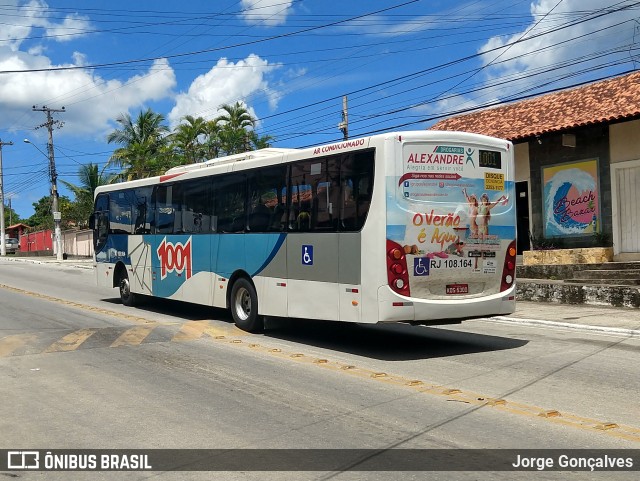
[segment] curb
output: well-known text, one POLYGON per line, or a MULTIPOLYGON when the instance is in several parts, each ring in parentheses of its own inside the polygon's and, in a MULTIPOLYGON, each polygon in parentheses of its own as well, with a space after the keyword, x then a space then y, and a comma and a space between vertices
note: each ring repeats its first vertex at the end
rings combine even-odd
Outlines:
POLYGON ((490 321, 506 324, 519 324, 535 326, 553 327, 558 328, 574 330, 581 330, 632 338, 640 338, 640 330, 623 328, 599 326, 592 325, 571 323, 552 321, 502 316, 494 316, 496 317, 486 318, 490 321))
POLYGON ((94 269, 93 261, 86 261, 86 263, 78 263, 71 260, 64 261, 50 260, 40 260, 36 258, 10 257, 6 256, 4 257, 0 257, 0 259, 7 260, 13 262, 31 263, 34 264, 47 265, 47 264, 73 268, 88 269, 94 269))

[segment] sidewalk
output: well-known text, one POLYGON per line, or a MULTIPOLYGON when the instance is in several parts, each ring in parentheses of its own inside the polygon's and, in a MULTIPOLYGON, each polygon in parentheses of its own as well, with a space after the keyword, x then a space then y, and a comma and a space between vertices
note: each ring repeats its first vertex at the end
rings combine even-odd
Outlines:
POLYGON ((47 264, 64 266, 77 268, 90 269, 94 269, 94 262, 92 258, 75 258, 59 261, 54 256, 48 257, 44 256, 40 257, 24 257, 9 255, 4 257, 0 257, 0 259, 16 262, 20 262, 38 264, 47 264))
POLYGON ((621 335, 640 338, 640 309, 628 308, 618 308, 607 306, 581 305, 525 301, 517 301, 515 314, 507 316, 497 316, 493 319, 498 321, 531 325, 560 327, 621 335))

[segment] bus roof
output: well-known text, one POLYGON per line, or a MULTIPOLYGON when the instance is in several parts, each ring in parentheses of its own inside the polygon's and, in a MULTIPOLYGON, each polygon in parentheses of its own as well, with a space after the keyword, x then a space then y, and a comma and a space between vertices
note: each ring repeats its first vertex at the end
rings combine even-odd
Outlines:
POLYGON ((208 174, 197 172, 203 169, 211 168, 245 161, 249 161, 247 166, 268 165, 270 161, 275 162, 286 157, 290 160, 296 160, 296 157, 329 155, 360 148, 370 147, 375 139, 387 139, 392 137, 405 140, 413 140, 417 138, 426 140, 437 139, 446 141, 459 140, 475 141, 511 144, 507 141, 474 133, 447 131, 417 130, 392 132, 334 142, 322 145, 303 148, 268 148, 227 156, 215 158, 202 162, 174 167, 168 170, 163 174, 158 176, 102 186, 96 189, 96 195, 101 192, 111 191, 157 184, 185 174, 195 174, 194 177, 208 174))
POLYGON ((298 151, 298 149, 284 148, 266 148, 260 150, 216 158, 202 162, 174 167, 166 171, 167 174, 181 173, 222 164, 245 160, 252 160, 265 159, 273 157, 281 156, 285 154, 298 151))

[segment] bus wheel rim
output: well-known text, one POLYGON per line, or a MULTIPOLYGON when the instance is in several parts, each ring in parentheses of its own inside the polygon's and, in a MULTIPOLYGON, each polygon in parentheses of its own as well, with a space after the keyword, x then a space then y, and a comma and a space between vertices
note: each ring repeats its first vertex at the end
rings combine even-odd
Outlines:
POLYGON ((120 286, 121 290, 121 296, 124 298, 128 298, 130 294, 130 290, 129 283, 128 279, 123 279, 120 286))
POLYGON ((240 288, 236 294, 235 301, 235 308, 237 316, 241 319, 244 320, 248 319, 251 313, 251 297, 248 290, 244 288, 240 288))

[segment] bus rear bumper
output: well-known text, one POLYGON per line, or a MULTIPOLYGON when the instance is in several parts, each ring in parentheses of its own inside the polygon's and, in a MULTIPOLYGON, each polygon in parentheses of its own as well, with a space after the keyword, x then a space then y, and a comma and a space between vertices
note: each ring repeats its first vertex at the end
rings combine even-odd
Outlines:
POLYGON ((448 300, 426 300, 400 296, 393 292, 387 285, 378 290, 378 322, 406 322, 430 324, 440 324, 451 323, 451 321, 511 314, 515 311, 515 286, 506 291, 493 295, 481 298, 459 298, 448 300))

